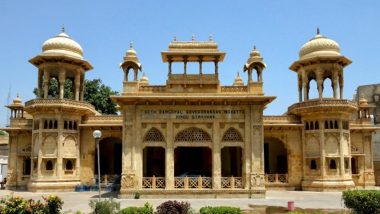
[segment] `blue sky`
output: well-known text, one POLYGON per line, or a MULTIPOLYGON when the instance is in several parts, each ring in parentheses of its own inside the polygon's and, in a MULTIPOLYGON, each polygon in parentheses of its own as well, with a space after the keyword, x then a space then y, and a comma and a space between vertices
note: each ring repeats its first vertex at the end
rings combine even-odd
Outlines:
MULTIPOLYGON (((193 34, 197 40, 207 40, 210 34, 218 44, 219 49, 226 52, 225 60, 219 67, 221 84, 230 86, 238 71, 242 72, 243 67, 254 44, 260 50, 267 66, 263 77, 265 94, 278 97, 265 111, 265 114, 284 114, 288 106, 298 101, 296 74, 288 69, 292 62, 297 60, 300 47, 316 34, 316 27, 320 27, 322 34, 337 41, 340 45, 342 53, 354 62, 345 69, 345 98, 351 99, 356 87, 360 85, 379 83, 380 43, 380 1, 346 1, 342 0, 310 1, 281 0, 243 1, 203 0, 181 1, 176 0, 122 1, 69 0, 61 1, 41 0, 34 1, 1 0, 0 5, 0 71, 2 75, 0 79, 0 106, 6 105, 9 91, 12 99, 19 93, 23 101, 34 99, 33 90, 37 84, 37 69, 27 61, 41 52, 41 45, 45 40, 58 34, 62 25, 66 27, 66 32, 82 46, 87 60, 93 65, 94 69, 86 74, 86 79, 101 78, 103 82, 117 91, 121 90, 123 75, 118 66, 131 40, 151 84, 165 84, 168 65, 162 63, 160 52, 166 50, 170 41, 176 36, 178 40, 190 40, 193 34)), ((6 108, 0 107, 0 127, 6 124, 6 108)), ((246 82, 247 73, 240 73, 246 82)))

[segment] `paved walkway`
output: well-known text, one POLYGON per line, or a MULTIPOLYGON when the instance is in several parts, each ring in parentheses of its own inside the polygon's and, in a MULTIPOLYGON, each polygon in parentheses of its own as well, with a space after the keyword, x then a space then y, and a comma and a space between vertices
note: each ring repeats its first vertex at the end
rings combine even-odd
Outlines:
MULTIPOLYGON (((296 207, 305 208, 341 209, 343 209, 344 205, 341 199, 341 192, 318 192, 296 191, 276 191, 268 190, 265 199, 199 199, 174 199, 180 201, 188 201, 193 209, 197 211, 204 206, 231 206, 240 207, 241 209, 248 210, 250 205, 262 205, 281 206, 286 207, 288 201, 293 200, 296 207)), ((63 210, 75 213, 75 211, 90 212, 89 201, 97 198, 97 192, 69 192, 35 193, 19 191, 0 190, 0 198, 9 195, 21 196, 25 198, 31 198, 35 200, 42 200, 41 196, 52 194, 60 196, 64 201, 63 210)), ((154 207, 170 199, 114 199, 121 203, 121 207, 123 208, 127 206, 142 206, 145 202, 149 202, 154 207)), ((104 193, 102 197, 111 197, 111 193, 104 193)))

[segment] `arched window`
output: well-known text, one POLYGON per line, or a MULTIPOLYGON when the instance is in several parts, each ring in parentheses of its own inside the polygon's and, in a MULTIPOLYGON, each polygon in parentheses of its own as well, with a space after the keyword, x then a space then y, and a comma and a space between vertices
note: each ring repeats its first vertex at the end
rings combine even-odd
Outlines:
POLYGON ((46 163, 46 167, 45 165, 46 170, 53 170, 53 162, 50 160, 49 159, 46 163))
POLYGON ((329 129, 328 121, 325 121, 325 127, 323 128, 328 129, 329 129))
POLYGON ((28 157, 24 159, 23 166, 23 175, 30 175, 31 173, 31 161, 30 157, 28 157))
POLYGON ((317 120, 315 123, 315 129, 319 129, 319 122, 317 120))
POLYGON ((46 119, 44 122, 44 129, 48 129, 48 121, 46 119))
POLYGON ((333 121, 329 121, 329 128, 332 129, 334 128, 333 121))
POLYGON ((331 159, 329 163, 329 169, 337 169, 336 163, 335 159, 331 159))
POLYGON ((148 131, 144 137, 143 142, 164 142, 164 138, 163 134, 156 128, 154 127, 152 128, 148 131))
POLYGON ((224 142, 228 141, 231 142, 243 142, 243 139, 241 135, 238 130, 237 130, 234 128, 229 128, 224 134, 222 140, 224 142))
POLYGON ((67 121, 65 119, 64 124, 64 129, 67 129, 68 127, 67 121))
POLYGON ((77 130, 77 122, 75 120, 73 123, 73 129, 76 130, 77 130))
POLYGON ((71 131, 72 127, 72 121, 69 121, 68 129, 70 129, 71 131))
POLYGON ((317 169, 317 164, 315 159, 312 159, 310 163, 310 169, 315 170, 317 169))
POLYGON ((338 123, 335 119, 334 125, 334 129, 338 129, 338 123))
POLYGON ((314 124, 312 120, 310 123, 310 130, 314 130, 314 124))
POLYGON ((305 127, 306 130, 309 130, 309 124, 310 123, 306 122, 305 127))
POLYGON ((71 160, 67 160, 65 165, 65 169, 68 170, 73 170, 73 162, 71 160))
POLYGON ((211 140, 211 138, 208 133, 203 130, 199 128, 193 127, 189 128, 188 128, 178 133, 175 138, 175 142, 210 142, 211 140))
POLYGON ((53 128, 56 129, 58 128, 58 125, 57 120, 54 120, 54 123, 53 128))

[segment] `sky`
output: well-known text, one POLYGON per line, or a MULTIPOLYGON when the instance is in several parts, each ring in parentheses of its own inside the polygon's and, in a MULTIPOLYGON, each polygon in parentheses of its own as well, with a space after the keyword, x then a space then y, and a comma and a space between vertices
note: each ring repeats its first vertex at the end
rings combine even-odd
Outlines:
POLYGON ((345 69, 344 97, 350 100, 359 85, 375 84, 380 82, 379 70, 380 58, 380 0, 366 1, 326 0, 315 1, 295 0, 240 0, 195 0, 189 1, 167 0, 124 0, 118 1, 68 0, 62 1, 40 0, 35 1, 1 0, 0 5, 0 92, 0 128, 7 124, 7 109, 3 106, 9 103, 18 94, 24 102, 34 98, 33 91, 37 84, 37 69, 27 61, 41 52, 41 47, 44 41, 59 34, 63 24, 67 34, 80 44, 84 51, 84 56, 95 68, 85 74, 87 79, 101 78, 102 82, 117 91, 121 92, 123 75, 119 65, 131 41, 151 85, 164 85, 167 77, 167 64, 162 62, 160 51, 166 51, 174 37, 182 41, 191 40, 193 34, 198 41, 206 41, 211 34, 221 51, 226 52, 225 61, 219 64, 219 76, 222 85, 231 85, 238 71, 247 83, 247 74, 242 71, 254 44, 261 53, 267 66, 263 73, 264 89, 265 95, 278 97, 265 109, 265 115, 277 115, 285 113, 291 104, 298 102, 297 78, 295 73, 288 69, 291 64, 298 59, 298 53, 303 44, 316 35, 316 27, 320 28, 321 34, 339 42, 342 53, 354 62, 345 69))

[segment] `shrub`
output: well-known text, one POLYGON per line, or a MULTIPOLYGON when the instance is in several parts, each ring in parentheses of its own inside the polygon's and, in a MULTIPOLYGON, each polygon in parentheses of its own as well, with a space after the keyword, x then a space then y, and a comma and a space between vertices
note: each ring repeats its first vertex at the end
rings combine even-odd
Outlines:
POLYGON ((58 196, 50 195, 42 198, 45 200, 46 204, 47 213, 52 214, 59 214, 61 209, 64 202, 58 196))
POLYGON ((121 210, 118 214, 153 214, 153 207, 149 203, 145 203, 143 207, 128 207, 121 210))
POLYGON ((190 210, 190 204, 187 202, 169 201, 167 201, 157 206, 157 209, 156 214, 169 214, 167 213, 174 214, 187 214, 190 210))
POLYGON ((200 210, 200 214, 238 214, 242 213, 240 209, 241 208, 231 207, 222 206, 216 207, 212 207, 208 206, 206 207, 202 207, 200 210))
POLYGON ((346 190, 348 191, 344 191, 342 197, 344 201, 345 206, 348 208, 352 209, 354 212, 359 214, 363 213, 380 213, 380 191, 376 190, 346 190))
POLYGON ((108 200, 106 199, 101 201, 95 200, 91 200, 89 204, 92 209, 92 212, 90 213, 97 214, 113 214, 118 213, 118 212, 120 209, 120 203, 115 201, 112 198, 108 200))
POLYGON ((140 197, 140 193, 136 192, 134 196, 134 199, 139 199, 140 197))

